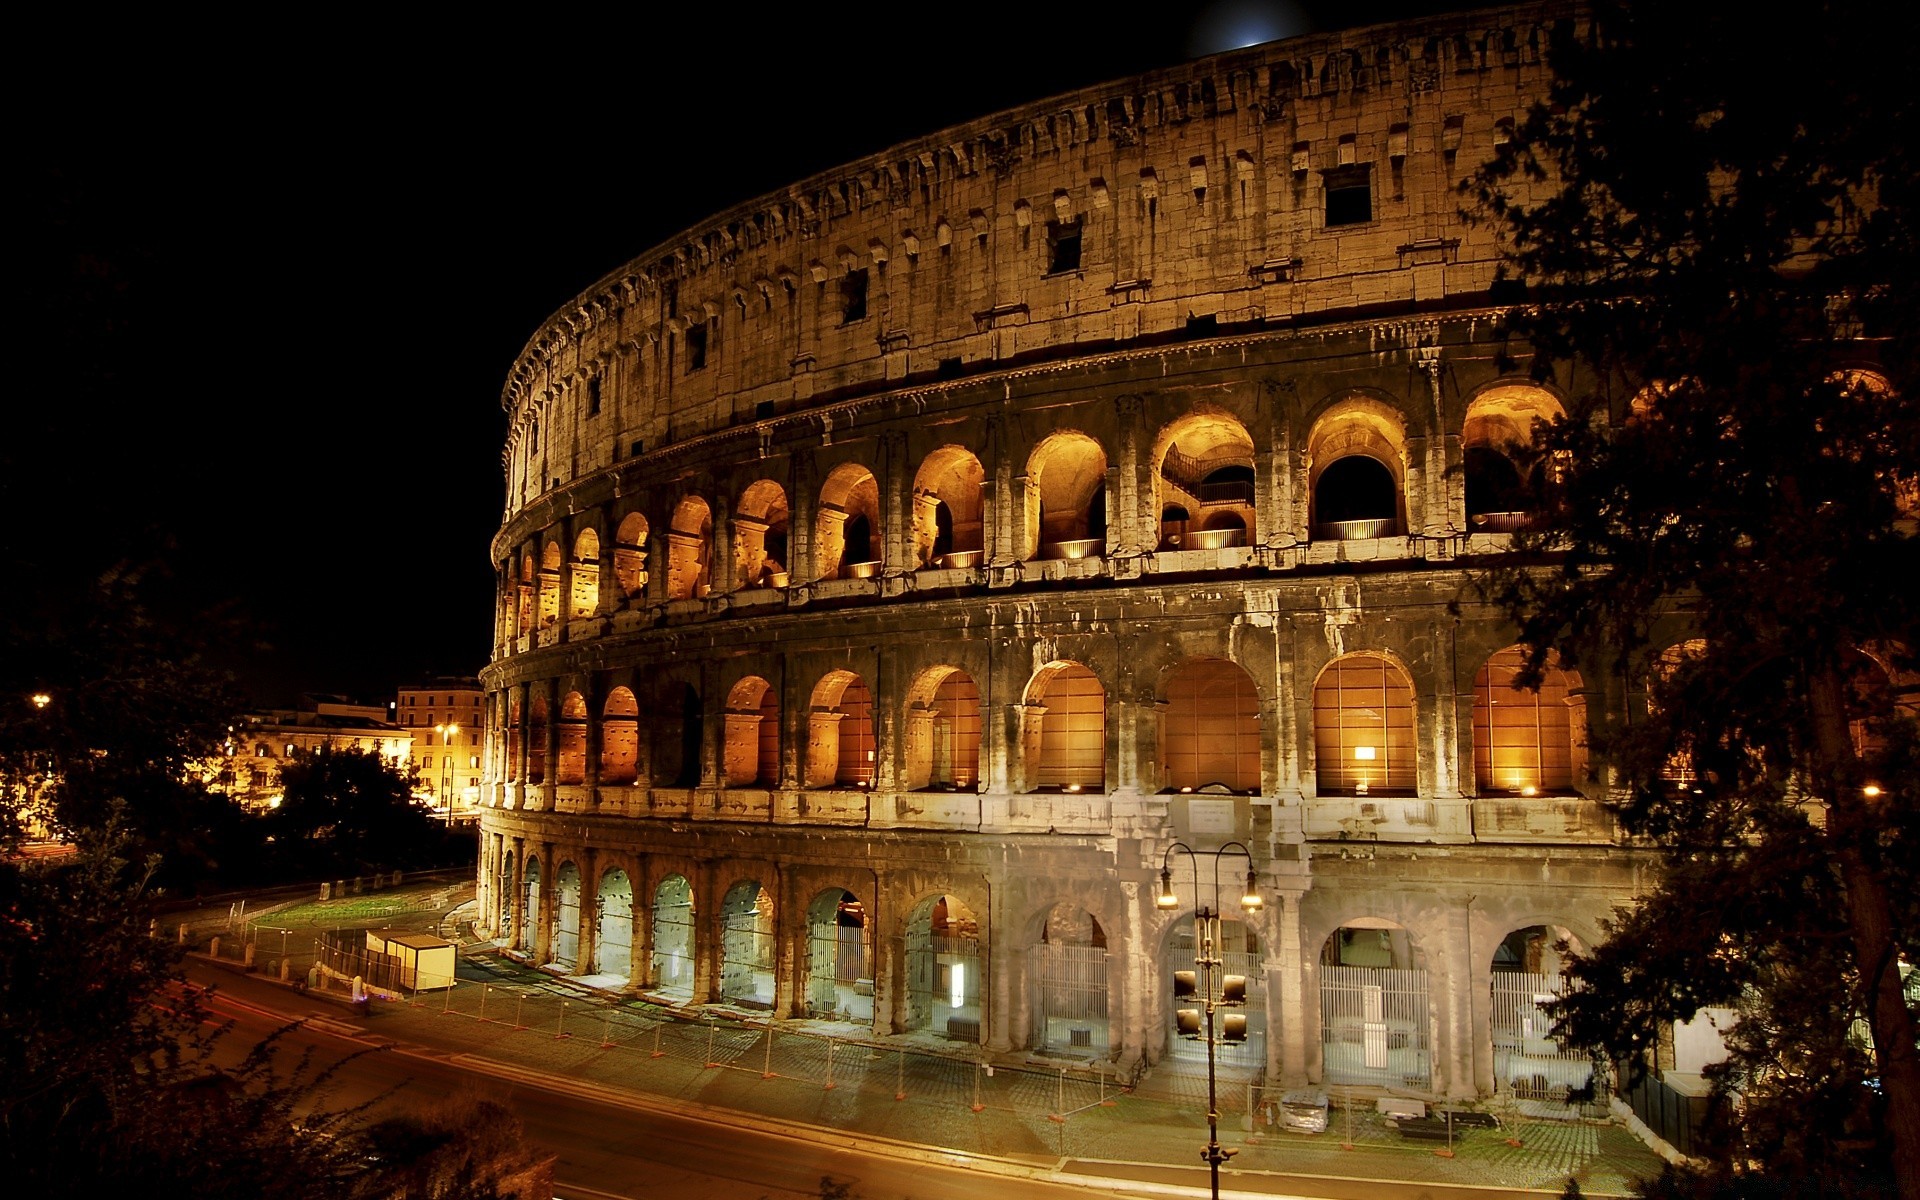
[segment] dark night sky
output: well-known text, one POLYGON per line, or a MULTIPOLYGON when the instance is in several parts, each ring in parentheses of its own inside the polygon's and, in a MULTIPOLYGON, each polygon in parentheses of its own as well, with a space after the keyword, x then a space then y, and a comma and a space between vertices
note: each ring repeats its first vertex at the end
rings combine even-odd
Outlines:
MULTIPOLYGON (((488 654, 491 537, 502 511, 500 386, 513 357, 544 317, 609 270, 707 214, 862 154, 1017 103, 1192 57, 1194 28, 1210 17, 1135 19, 1127 9, 942 7, 919 15, 853 3, 776 11, 708 7, 700 24, 557 11, 452 27, 382 21, 379 27, 193 27, 170 13, 163 27, 50 32, 43 45, 15 49, 39 74, 14 84, 15 158, 31 215, 10 252, 9 276, 22 295, 4 466, 20 526, 7 535, 10 559, 53 548, 54 570, 88 570, 105 549, 147 531, 164 538, 177 592, 190 608, 236 601, 262 632, 228 651, 257 702, 317 689, 384 699, 407 677, 477 671, 488 654)), ((1322 29, 1465 5, 1384 2, 1367 7, 1306 4, 1303 19, 1322 29)))

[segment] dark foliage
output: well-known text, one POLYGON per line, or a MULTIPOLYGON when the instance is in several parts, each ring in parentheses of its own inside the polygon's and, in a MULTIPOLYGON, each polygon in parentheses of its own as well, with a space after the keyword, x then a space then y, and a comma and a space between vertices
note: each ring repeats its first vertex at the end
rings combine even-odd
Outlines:
POLYGON ((1657 1185, 1674 1195, 1920 1194, 1920 1067, 1915 1058, 1914 989, 1903 992, 1898 960, 1920 963, 1920 773, 1914 772, 1920 439, 1914 292, 1920 249, 1913 138, 1918 109, 1899 57, 1915 21, 1836 3, 1797 10, 1791 40, 1745 5, 1599 6, 1554 40, 1554 92, 1467 186, 1479 217, 1498 225, 1529 302, 1510 315, 1515 346, 1529 347, 1531 371, 1569 396, 1569 418, 1540 435, 1554 475, 1555 522, 1520 539, 1533 565, 1494 580, 1539 665, 1557 650, 1626 691, 1632 722, 1598 732, 1625 829, 1665 848, 1665 871, 1655 890, 1619 916, 1608 943, 1577 959, 1561 1031, 1637 1071, 1647 1066, 1662 1027, 1714 1004, 1739 1011, 1709 1139, 1716 1169, 1657 1185))

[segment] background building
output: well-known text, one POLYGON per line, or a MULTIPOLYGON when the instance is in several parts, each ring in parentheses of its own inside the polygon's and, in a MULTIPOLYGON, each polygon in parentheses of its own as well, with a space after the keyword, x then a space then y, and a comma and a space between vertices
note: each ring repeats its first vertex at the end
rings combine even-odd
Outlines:
POLYGON ((484 694, 476 678, 441 676, 400 689, 393 719, 413 737, 410 759, 418 769, 421 793, 432 796, 436 807, 446 808, 450 796, 453 819, 469 818, 476 812, 483 775, 484 694))
POLYGON ((208 765, 216 787, 254 809, 268 809, 279 803, 279 765, 298 754, 322 748, 370 750, 400 765, 409 760, 411 734, 387 720, 384 705, 360 705, 345 697, 323 694, 307 694, 296 709, 273 709, 249 714, 228 734, 224 758, 208 765))
MULTIPOLYGON (((1588 1070, 1543 1035, 1537 1001, 1559 989, 1559 942, 1591 944, 1652 862, 1619 842, 1584 752, 1590 714, 1636 704, 1634 683, 1561 663, 1536 693, 1514 690, 1514 630, 1469 585, 1543 509, 1550 472, 1528 456, 1532 423, 1563 411, 1559 388, 1531 381, 1500 326, 1492 234, 1462 223, 1454 189, 1546 91, 1545 30, 1573 10, 1548 4, 1295 39, 1069 94, 939 132, 738 206, 659 245, 589 288, 534 334, 508 379, 507 508, 495 542, 497 641, 487 670, 480 888, 485 923, 536 960, 664 998, 853 1022, 875 1036, 926 1036, 1160 1070, 1184 1070, 1201 1050, 1171 1035, 1170 972, 1193 964, 1192 910, 1215 903, 1211 870, 1177 862, 1175 911, 1154 904, 1169 847, 1248 844, 1266 909, 1224 925, 1227 968, 1252 978, 1252 1042, 1229 1065, 1274 1083, 1323 1082, 1455 1097, 1562 1093, 1588 1070)), ((1244 864, 1226 864, 1222 898, 1231 909, 1244 864)))

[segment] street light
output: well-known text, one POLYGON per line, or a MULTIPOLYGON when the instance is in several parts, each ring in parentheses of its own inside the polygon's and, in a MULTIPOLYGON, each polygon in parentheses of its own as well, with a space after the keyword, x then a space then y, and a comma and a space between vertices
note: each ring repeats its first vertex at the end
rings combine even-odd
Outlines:
MULTIPOLYGON (((441 774, 441 793, 446 806, 446 825, 451 828, 453 802, 452 787, 452 754, 443 752, 441 774)), ((459 732, 459 725, 450 723, 434 726, 436 732, 442 736, 442 750, 447 752, 451 748, 454 736, 459 732)))
POLYGON ((1234 840, 1211 852, 1198 852, 1176 840, 1164 855, 1156 906, 1168 912, 1180 907, 1173 889, 1171 863, 1175 852, 1184 853, 1192 865, 1194 885, 1196 965, 1200 972, 1175 971, 1174 998, 1199 1000, 1203 1008, 1177 1010, 1176 1023, 1181 1036, 1205 1042, 1207 1056, 1209 1141, 1201 1156, 1210 1166, 1212 1200, 1219 1200, 1219 1166, 1238 1151, 1221 1147, 1217 1135, 1216 1043, 1220 1041, 1239 1043, 1246 1040, 1247 1018, 1243 1012, 1225 1013, 1222 1035, 1216 1040, 1214 1016, 1216 1008, 1241 1008, 1246 1004, 1247 978, 1232 974, 1221 975, 1216 990, 1216 971, 1223 963, 1219 949, 1220 860, 1233 850, 1247 859, 1248 868, 1240 904, 1244 912, 1254 912, 1262 907, 1252 855, 1246 845, 1234 840), (1213 858, 1213 904, 1199 905, 1199 858, 1205 853, 1213 858))

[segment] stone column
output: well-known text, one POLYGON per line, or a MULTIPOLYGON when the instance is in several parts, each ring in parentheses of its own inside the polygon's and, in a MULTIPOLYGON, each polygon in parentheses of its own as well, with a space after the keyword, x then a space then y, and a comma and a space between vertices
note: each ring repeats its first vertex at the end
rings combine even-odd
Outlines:
POLYGON ((544 745, 545 751, 543 788, 546 796, 546 807, 550 810, 555 806, 558 784, 561 721, 559 679, 550 677, 539 684, 544 690, 548 717, 544 731, 544 745))
MULTIPOLYGON (((606 615, 619 611, 624 600, 618 580, 617 562, 618 548, 615 527, 603 521, 606 527, 599 543, 598 580, 596 615, 606 615)), ((603 517, 611 516, 602 510, 603 517)))
POLYGON ((733 570, 734 556, 732 542, 733 523, 730 517, 731 501, 725 494, 716 494, 713 499, 710 517, 711 523, 707 553, 709 566, 710 595, 719 595, 734 591, 741 585, 733 570))
POLYGON ((880 461, 877 481, 881 490, 880 505, 884 526, 881 553, 883 575, 899 575, 915 569, 919 564, 912 550, 913 544, 908 517, 910 478, 907 468, 907 449, 905 433, 888 430, 879 439, 880 461))
POLYGON ((1447 471, 1449 435, 1444 409, 1442 381, 1444 366, 1441 349, 1436 346, 1423 346, 1415 350, 1416 362, 1426 376, 1431 401, 1422 463, 1425 480, 1424 508, 1425 520, 1421 527, 1410 530, 1438 537, 1458 532, 1464 525, 1464 508, 1456 517, 1450 498, 1452 480, 1447 471))
POLYGON ((525 846, 523 838, 513 838, 510 864, 510 895, 506 898, 511 917, 513 935, 510 941, 524 948, 528 945, 525 905, 525 846))
POLYGON ((1306 1002, 1307 973, 1302 942, 1300 891, 1290 890, 1275 892, 1276 904, 1277 953, 1269 957, 1267 964, 1270 1042, 1269 1069, 1289 1088, 1307 1083, 1309 1038, 1317 1031, 1308 1029, 1308 1006, 1306 1002))
MULTIPOLYGON (((1158 538, 1148 539, 1143 535, 1143 524, 1149 519, 1143 508, 1151 504, 1153 490, 1151 485, 1149 455, 1142 452, 1141 445, 1143 403, 1138 395, 1120 395, 1115 402, 1116 425, 1118 432, 1118 462, 1109 469, 1108 524, 1105 553, 1109 557, 1135 557, 1152 549, 1158 538)), ((1158 513, 1153 513, 1152 518, 1156 526, 1158 513)))
POLYGON ((807 712, 807 734, 800 786, 808 788, 833 787, 837 776, 839 749, 839 725, 846 715, 837 711, 814 709, 807 712))
POLYGON ((540 920, 538 929, 531 931, 535 936, 533 955, 536 965, 551 961, 557 902, 557 865, 553 842, 545 841, 540 844, 541 875, 539 880, 540 898, 540 920))
POLYGON ((601 918, 596 849, 589 846, 582 851, 580 911, 578 946, 575 968, 577 974, 598 973, 595 960, 599 922, 601 918))
POLYGON ((583 684, 583 699, 587 708, 585 731, 583 782, 593 803, 597 803, 604 744, 604 697, 595 685, 597 681, 590 677, 583 684))

